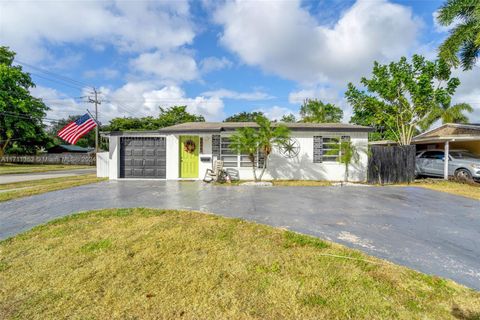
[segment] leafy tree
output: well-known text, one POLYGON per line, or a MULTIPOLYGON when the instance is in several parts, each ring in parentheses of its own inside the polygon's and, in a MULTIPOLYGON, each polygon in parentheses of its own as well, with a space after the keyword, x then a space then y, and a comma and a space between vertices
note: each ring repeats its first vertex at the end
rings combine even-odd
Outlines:
POLYGON ((256 118, 259 116, 263 116, 265 115, 261 112, 257 112, 253 111, 255 112, 243 112, 235 114, 225 119, 224 122, 255 122, 256 118))
POLYGON ((48 138, 45 132, 42 120, 45 116, 48 107, 40 99, 33 97, 30 93, 30 88, 36 87, 29 74, 22 71, 22 66, 12 66, 16 54, 7 47, 0 47, 0 156, 6 153, 22 153, 29 154, 34 153, 39 149, 48 143, 48 138))
POLYGON ((169 108, 164 108, 160 107, 160 112, 159 116, 157 120, 158 128, 161 128, 183 123, 190 122, 204 122, 205 120, 202 115, 198 115, 192 114, 186 111, 187 106, 174 106, 169 108))
POLYGON ((274 147, 282 144, 286 142, 290 135, 289 129, 284 124, 276 124, 272 125, 272 122, 264 116, 257 116, 256 121, 258 128, 245 128, 237 129, 237 132, 230 137, 231 141, 231 149, 239 153, 247 154, 251 162, 255 181, 261 181, 268 165, 269 157, 274 147), (260 174, 257 176, 256 172, 257 152, 260 152, 264 158, 260 174))
POLYGON ((432 62, 419 55, 414 55, 410 64, 404 56, 397 62, 393 62, 388 65, 382 65, 375 61, 372 79, 362 78, 361 82, 365 87, 367 92, 358 89, 350 83, 345 94, 349 102, 353 107, 354 114, 350 122, 362 125, 369 125, 379 129, 384 137, 392 137, 401 145, 409 145, 414 135, 429 114, 439 106, 448 105, 454 93, 460 82, 457 78, 451 78, 451 71, 448 65, 441 60, 432 62))
POLYGON ((109 125, 105 127, 105 131, 118 131, 141 130, 156 130, 165 127, 187 122, 205 122, 204 116, 192 114, 186 111, 187 106, 174 106, 169 108, 164 108, 160 107, 160 115, 156 118, 151 116, 139 118, 130 117, 120 118, 115 118, 110 121, 109 125))
MULTIPOLYGON (((50 137, 53 144, 57 145, 66 144, 66 142, 57 136, 58 132, 68 124, 78 119, 83 115, 72 115, 68 117, 55 122, 48 128, 47 132, 50 137)), ((95 147, 95 130, 92 130, 76 142, 76 145, 83 147, 95 147)))
POLYGON ((295 115, 291 113, 289 114, 283 115, 281 119, 280 118, 280 122, 290 123, 294 123, 297 122, 296 119, 295 115))
POLYGON ((469 104, 465 103, 461 103, 459 104, 451 105, 449 104, 441 105, 434 108, 427 116, 425 120, 421 125, 422 130, 427 130, 432 124, 440 119, 443 124, 448 123, 468 123, 468 117, 463 112, 473 112, 473 108, 469 104))
POLYGON ((333 148, 326 153, 329 154, 335 155, 339 154, 339 162, 345 165, 344 181, 348 183, 349 177, 349 168, 351 164, 357 164, 359 161, 359 154, 357 149, 355 145, 349 140, 347 141, 342 141, 334 146, 331 147, 333 148))
POLYGON ((343 116, 343 112, 341 108, 329 103, 325 104, 321 101, 316 99, 306 99, 300 109, 301 122, 318 123, 336 123, 340 122, 343 116))
POLYGON ((444 5, 440 8, 437 19, 440 24, 444 26, 455 24, 455 27, 450 31, 450 35, 439 48, 439 57, 456 67, 460 64, 466 70, 471 69, 475 64, 480 54, 480 1, 476 0, 447 0, 444 5))
POLYGON ((230 137, 231 141, 230 148, 235 152, 248 155, 249 160, 252 164, 252 169, 255 182, 258 181, 257 174, 257 156, 259 148, 259 144, 257 136, 257 132, 255 129, 248 127, 237 129, 236 133, 230 137))

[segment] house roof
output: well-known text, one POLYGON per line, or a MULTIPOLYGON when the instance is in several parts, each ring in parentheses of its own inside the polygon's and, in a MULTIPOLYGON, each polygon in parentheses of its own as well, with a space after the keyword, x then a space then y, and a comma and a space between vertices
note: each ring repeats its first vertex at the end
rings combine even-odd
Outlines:
POLYGON ((436 128, 432 129, 414 137, 413 140, 414 143, 428 142, 441 141, 465 141, 480 140, 480 124, 464 124, 448 123, 436 128))
MULTIPOLYGON (((145 135, 155 135, 160 133, 164 134, 187 133, 213 133, 225 131, 233 131, 240 128, 249 127, 255 128, 259 126, 254 122, 189 122, 158 129, 160 130, 138 131, 127 131, 123 132, 119 131, 106 133, 101 133, 104 135, 136 135, 140 134, 145 135)), ((346 131, 369 132, 374 130, 370 127, 350 124, 338 123, 282 123, 283 124, 293 131, 346 131)), ((280 124, 280 123, 274 123, 273 126, 280 124)))
MULTIPOLYGON (((235 130, 240 128, 249 127, 255 128, 259 126, 254 122, 188 122, 160 129, 159 132, 206 132, 229 131, 235 130)), ((372 131, 372 128, 363 126, 339 123, 275 123, 272 125, 283 124, 293 131, 347 131, 372 131)))
POLYGON ((89 152, 93 150, 93 148, 87 148, 74 145, 57 145, 48 149, 47 151, 54 150, 64 150, 68 152, 89 152))

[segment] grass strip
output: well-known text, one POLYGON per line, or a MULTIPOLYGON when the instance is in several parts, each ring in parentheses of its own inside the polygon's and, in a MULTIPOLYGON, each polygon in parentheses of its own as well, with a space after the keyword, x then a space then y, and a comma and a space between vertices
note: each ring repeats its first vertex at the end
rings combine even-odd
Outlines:
POLYGON ((0 184, 0 202, 43 193, 58 190, 65 189, 73 187, 97 182, 107 180, 107 178, 97 178, 95 174, 89 174, 85 175, 81 175, 37 180, 18 182, 14 183, 0 184))
POLYGON ((4 163, 0 163, 0 175, 5 174, 14 174, 29 173, 33 173, 53 171, 59 171, 81 169, 94 168, 94 166, 76 165, 68 165, 46 164, 20 164, 4 163))

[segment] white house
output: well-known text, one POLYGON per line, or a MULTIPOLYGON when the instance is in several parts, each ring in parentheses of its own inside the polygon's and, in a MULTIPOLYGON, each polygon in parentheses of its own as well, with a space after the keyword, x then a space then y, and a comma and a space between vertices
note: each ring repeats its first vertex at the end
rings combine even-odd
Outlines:
MULTIPOLYGON (((98 163, 103 163, 98 171, 100 176, 107 176, 111 179, 203 179, 206 169, 211 168, 216 159, 224 160, 224 168, 231 174, 237 175, 242 180, 253 179, 251 164, 247 156, 236 153, 229 148, 229 136, 242 127, 256 127, 256 123, 246 122, 192 122, 172 126, 153 131, 129 131, 104 133, 109 139, 109 149, 108 156, 99 154, 98 163)), ((275 148, 270 157, 264 179, 327 180, 343 180, 345 168, 338 160, 338 155, 333 155, 327 151, 344 139, 350 139, 359 152, 360 161, 350 167, 349 178, 353 181, 362 181, 366 179, 367 161, 368 134, 372 129, 368 127, 348 124, 286 123, 291 131, 290 147, 275 148)))

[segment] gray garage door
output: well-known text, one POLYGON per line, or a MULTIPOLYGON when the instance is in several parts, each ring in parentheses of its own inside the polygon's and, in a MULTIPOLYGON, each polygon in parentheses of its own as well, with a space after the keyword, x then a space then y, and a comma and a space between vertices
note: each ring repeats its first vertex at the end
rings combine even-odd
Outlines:
POLYGON ((120 178, 147 178, 166 179, 166 139, 163 137, 121 137, 120 160, 120 178))

